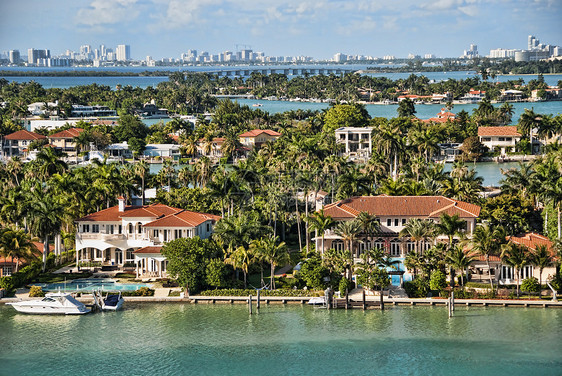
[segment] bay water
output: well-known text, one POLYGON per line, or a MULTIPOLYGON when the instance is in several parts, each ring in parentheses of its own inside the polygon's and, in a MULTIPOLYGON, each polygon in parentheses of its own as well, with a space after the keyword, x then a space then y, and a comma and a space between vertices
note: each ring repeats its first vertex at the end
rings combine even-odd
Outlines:
POLYGON ((123 311, 92 314, 81 316, 39 316, 19 314, 9 306, 0 306, 0 375, 217 375, 551 375, 560 375, 562 371, 562 310, 537 308, 457 307, 454 318, 448 318, 447 309, 442 307, 390 307, 386 310, 328 310, 302 306, 269 305, 250 316, 246 305, 196 305, 180 303, 156 304, 136 304, 127 302, 123 311))

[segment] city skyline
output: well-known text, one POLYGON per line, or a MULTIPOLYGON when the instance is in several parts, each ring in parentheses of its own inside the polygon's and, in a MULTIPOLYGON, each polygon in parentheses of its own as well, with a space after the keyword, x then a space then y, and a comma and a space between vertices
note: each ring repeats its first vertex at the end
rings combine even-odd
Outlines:
POLYGON ((270 56, 310 56, 316 59, 330 59, 337 53, 377 56, 392 55, 405 58, 409 53, 421 55, 432 54, 438 57, 457 57, 471 44, 477 44, 482 56, 494 48, 525 49, 528 34, 536 35, 547 43, 560 44, 561 28, 557 22, 562 10, 562 3, 547 0, 523 1, 497 1, 447 0, 416 2, 407 0, 398 4, 388 1, 360 1, 351 3, 337 0, 317 1, 280 0, 268 5, 248 1, 214 0, 119 0, 115 1, 101 0, 76 1, 69 4, 59 0, 49 1, 23 0, 1 4, 2 12, 0 19, 0 51, 19 50, 22 54, 30 48, 50 49, 53 56, 63 54, 67 49, 78 50, 81 45, 90 44, 94 48, 102 44, 113 48, 121 44, 131 45, 131 59, 140 60, 149 55, 156 59, 168 57, 177 58, 189 49, 217 53, 229 50, 236 51, 236 45, 249 45, 254 50, 270 56), (22 19, 28 23, 22 29, 22 19))

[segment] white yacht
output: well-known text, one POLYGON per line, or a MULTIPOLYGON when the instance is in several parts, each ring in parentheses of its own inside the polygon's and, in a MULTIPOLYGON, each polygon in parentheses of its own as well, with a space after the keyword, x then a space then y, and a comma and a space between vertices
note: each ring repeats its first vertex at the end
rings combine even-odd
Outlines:
POLYGON ((92 311, 82 303, 78 301, 68 293, 56 292, 58 293, 47 293, 43 299, 39 300, 28 300, 11 303, 7 303, 19 312, 33 314, 54 314, 75 315, 84 314, 92 311))

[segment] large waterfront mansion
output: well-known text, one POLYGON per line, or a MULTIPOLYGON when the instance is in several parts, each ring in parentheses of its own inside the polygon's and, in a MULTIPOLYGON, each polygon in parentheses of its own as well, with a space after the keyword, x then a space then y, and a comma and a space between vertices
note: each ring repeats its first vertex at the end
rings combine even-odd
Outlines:
POLYGON ((121 267, 128 265, 135 265, 137 277, 165 277, 167 261, 160 251, 164 243, 180 238, 190 238, 196 236, 204 239, 209 237, 212 233, 214 225, 221 217, 211 214, 201 213, 175 208, 161 204, 155 204, 139 206, 129 206, 125 204, 125 199, 120 196, 118 205, 91 214, 77 220, 76 247, 76 259, 78 264, 92 262, 121 267))

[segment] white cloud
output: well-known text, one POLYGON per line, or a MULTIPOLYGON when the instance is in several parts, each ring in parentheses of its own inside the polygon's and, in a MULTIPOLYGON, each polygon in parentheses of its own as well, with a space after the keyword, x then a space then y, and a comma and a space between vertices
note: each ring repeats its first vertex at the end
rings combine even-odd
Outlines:
POLYGON ((75 20, 78 25, 83 25, 98 29, 101 25, 111 25, 119 23, 131 21, 138 17, 140 12, 137 6, 137 0, 93 0, 88 7, 78 10, 75 20))

